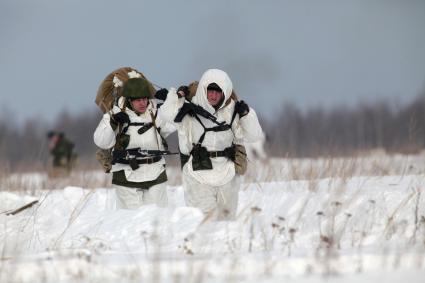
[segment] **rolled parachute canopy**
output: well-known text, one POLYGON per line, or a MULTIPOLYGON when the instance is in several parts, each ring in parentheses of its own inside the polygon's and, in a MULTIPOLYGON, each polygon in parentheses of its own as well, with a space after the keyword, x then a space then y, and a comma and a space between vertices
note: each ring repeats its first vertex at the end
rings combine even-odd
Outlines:
POLYGON ((111 110, 113 106, 115 99, 121 96, 124 84, 126 83, 128 79, 141 77, 148 81, 148 89, 151 97, 153 97, 156 91, 152 83, 140 72, 133 68, 129 67, 122 67, 115 70, 106 76, 99 86, 95 100, 95 104, 96 103, 103 113, 105 113, 111 110))

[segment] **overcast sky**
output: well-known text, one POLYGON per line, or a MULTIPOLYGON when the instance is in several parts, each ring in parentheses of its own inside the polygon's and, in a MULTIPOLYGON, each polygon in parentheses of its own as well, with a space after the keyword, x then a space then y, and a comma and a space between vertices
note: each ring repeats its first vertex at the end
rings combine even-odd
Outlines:
POLYGON ((183 1, 29 0, 0 0, 0 59, 1 109, 9 109, 21 119, 32 117, 54 118, 63 108, 75 113, 82 111, 99 111, 93 102, 99 84, 108 73, 119 67, 130 66, 142 72, 153 82, 163 87, 178 86, 199 78, 207 68, 220 68, 228 73, 238 94, 261 114, 269 116, 286 102, 290 101, 305 109, 312 106, 354 105, 362 100, 388 99, 392 101, 409 101, 425 89, 425 0, 335 0, 251 1, 245 0, 183 1))

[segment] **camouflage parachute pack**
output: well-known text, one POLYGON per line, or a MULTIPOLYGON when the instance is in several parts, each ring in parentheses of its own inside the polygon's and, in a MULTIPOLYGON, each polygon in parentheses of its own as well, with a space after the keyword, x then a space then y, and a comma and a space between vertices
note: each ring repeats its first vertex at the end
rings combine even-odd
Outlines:
POLYGON ((140 77, 148 81, 148 85, 149 91, 152 98, 154 96, 156 91, 153 85, 144 75, 144 74, 131 67, 121 67, 108 74, 101 83, 98 89, 96 97, 95 102, 103 113, 110 111, 117 100, 122 94, 123 87, 127 80, 131 78, 136 78, 140 77))

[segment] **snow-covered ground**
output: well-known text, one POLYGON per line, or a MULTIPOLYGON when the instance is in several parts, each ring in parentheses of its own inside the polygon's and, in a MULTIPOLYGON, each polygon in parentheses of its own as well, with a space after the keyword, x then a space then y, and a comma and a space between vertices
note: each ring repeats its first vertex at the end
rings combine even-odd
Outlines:
POLYGON ((182 187, 178 183, 178 169, 171 168, 169 175, 173 177, 168 188, 169 208, 159 208, 153 205, 134 210, 116 210, 114 191, 108 187, 108 179, 100 172, 76 172, 71 179, 50 181, 42 174, 11 175, 0 183, 0 282, 284 282, 317 282, 325 280, 331 282, 403 282, 425 282, 425 159, 420 156, 382 156, 360 159, 273 160, 269 162, 251 162, 248 174, 243 178, 237 220, 233 222, 213 222, 206 220, 198 209, 185 206, 182 187), (34 201, 39 201, 36 205, 15 215, 6 215, 8 211, 34 201))

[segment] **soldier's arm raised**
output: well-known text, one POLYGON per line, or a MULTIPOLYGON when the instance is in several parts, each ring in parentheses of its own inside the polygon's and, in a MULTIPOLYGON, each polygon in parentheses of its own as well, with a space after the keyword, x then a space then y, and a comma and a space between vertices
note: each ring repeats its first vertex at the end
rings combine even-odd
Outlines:
POLYGON ((114 130, 113 130, 110 122, 111 116, 107 113, 105 114, 104 114, 101 120, 94 133, 94 143, 99 147, 103 149, 108 149, 114 146, 116 141, 116 134, 114 130))
POLYGON ((173 123, 176 116, 180 108, 181 108, 184 103, 184 98, 178 96, 175 89, 174 88, 170 88, 166 99, 163 105, 159 108, 158 113, 158 115, 162 120, 166 122, 173 123))
POLYGON ((249 111, 246 115, 239 119, 239 126, 242 132, 241 134, 243 136, 239 138, 243 140, 243 142, 255 142, 261 140, 263 136, 263 132, 259 122, 255 110, 249 107, 249 111))
POLYGON ((164 121, 161 117, 158 117, 156 121, 157 125, 160 129, 161 135, 165 138, 169 136, 172 133, 176 131, 176 128, 174 124, 169 122, 164 121))

